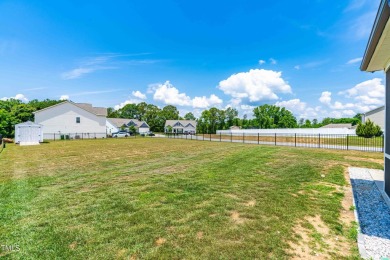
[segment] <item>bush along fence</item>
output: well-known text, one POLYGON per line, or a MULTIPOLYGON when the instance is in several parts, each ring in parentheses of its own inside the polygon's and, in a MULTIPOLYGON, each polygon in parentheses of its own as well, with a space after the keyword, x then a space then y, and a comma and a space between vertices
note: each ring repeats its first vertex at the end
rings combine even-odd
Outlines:
POLYGON ((384 136, 368 138, 360 137, 356 135, 344 134, 283 134, 279 133, 269 134, 259 134, 261 133, 254 134, 242 133, 238 134, 236 133, 224 134, 220 133, 216 134, 204 134, 190 135, 167 133, 167 138, 173 138, 191 140, 210 141, 227 142, 274 145, 299 147, 318 148, 329 149, 350 150, 354 150, 374 152, 384 152, 384 136))

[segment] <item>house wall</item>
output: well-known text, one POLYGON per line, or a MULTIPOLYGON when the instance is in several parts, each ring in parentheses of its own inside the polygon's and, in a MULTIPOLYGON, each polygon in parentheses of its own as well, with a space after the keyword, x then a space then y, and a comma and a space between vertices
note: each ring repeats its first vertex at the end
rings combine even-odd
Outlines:
POLYGON ((368 119, 381 127, 382 130, 385 129, 385 109, 384 109, 369 115, 365 115, 363 118, 363 123, 365 123, 368 119))
POLYGON ((143 128, 138 128, 138 131, 140 134, 149 132, 150 130, 150 128, 146 127, 141 127, 143 128))
POLYGON ((112 135, 111 134, 119 131, 121 130, 112 124, 111 123, 109 120, 106 120, 106 131, 108 135, 112 135))
POLYGON ((54 133, 58 134, 59 132, 64 134, 73 133, 99 133, 99 137, 104 137, 106 132, 106 117, 102 116, 97 116, 82 109, 70 103, 64 103, 35 113, 35 123, 43 125, 43 134, 47 136, 54 133), (76 123, 76 117, 80 117, 80 123, 76 123))

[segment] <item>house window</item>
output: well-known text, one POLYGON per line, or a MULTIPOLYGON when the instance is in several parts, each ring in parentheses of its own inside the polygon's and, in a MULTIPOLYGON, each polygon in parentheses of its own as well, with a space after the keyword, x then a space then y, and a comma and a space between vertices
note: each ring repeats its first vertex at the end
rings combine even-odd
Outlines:
POLYGON ((76 123, 80 123, 80 117, 76 117, 76 123))

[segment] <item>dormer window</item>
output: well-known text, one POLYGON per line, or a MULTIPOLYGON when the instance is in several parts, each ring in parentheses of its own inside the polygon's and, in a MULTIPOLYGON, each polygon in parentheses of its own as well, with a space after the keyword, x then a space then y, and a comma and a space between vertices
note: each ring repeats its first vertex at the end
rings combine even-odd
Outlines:
POLYGON ((80 123, 80 117, 76 117, 76 123, 80 123))

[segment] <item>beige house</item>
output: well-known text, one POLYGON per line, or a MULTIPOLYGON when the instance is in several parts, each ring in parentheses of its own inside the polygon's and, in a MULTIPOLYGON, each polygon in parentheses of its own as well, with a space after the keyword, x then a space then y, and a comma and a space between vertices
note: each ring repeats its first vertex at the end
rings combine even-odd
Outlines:
POLYGON ((166 120, 164 130, 165 133, 196 133, 196 128, 197 124, 196 120, 166 120))
POLYGON ((382 130, 385 129, 385 106, 382 106, 362 114, 362 123, 365 123, 368 119, 372 122, 380 126, 382 130))
POLYGON ((144 121, 143 121, 136 119, 113 118, 112 118, 107 118, 106 123, 107 134, 110 135, 113 133, 117 132, 123 130, 121 129, 128 130, 132 126, 134 126, 138 133, 142 134, 146 133, 150 131, 150 128, 148 124, 144 121))

